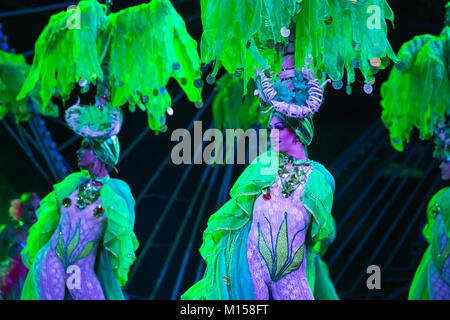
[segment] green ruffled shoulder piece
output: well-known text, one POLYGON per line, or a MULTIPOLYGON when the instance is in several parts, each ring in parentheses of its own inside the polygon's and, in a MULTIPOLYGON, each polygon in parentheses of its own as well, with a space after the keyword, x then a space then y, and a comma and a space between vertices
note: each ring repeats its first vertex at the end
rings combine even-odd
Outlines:
POLYGON ((125 182, 117 179, 109 179, 104 181, 104 185, 101 190, 102 206, 103 204, 108 221, 103 240, 103 247, 108 253, 110 263, 113 271, 118 281, 120 286, 124 286, 128 280, 128 273, 132 264, 136 260, 135 253, 139 244, 134 232, 134 200, 129 187, 125 182))
POLYGON ((391 60, 398 61, 387 39, 387 27, 385 19, 393 21, 393 13, 386 0, 331 1, 321 0, 304 0, 300 1, 290 0, 277 1, 273 0, 201 0, 202 20, 204 28, 201 43, 202 62, 206 63, 215 60, 214 77, 222 65, 229 73, 243 73, 244 89, 249 79, 255 74, 254 66, 265 68, 271 65, 273 70, 279 70, 281 58, 278 52, 282 51, 290 36, 289 28, 292 22, 296 23, 295 52, 297 65, 302 66, 305 61, 313 61, 315 73, 323 80, 327 73, 333 81, 341 81, 346 69, 348 87, 347 92, 351 91, 350 84, 355 81, 355 69, 359 68, 368 83, 373 83, 375 72, 388 66, 391 60))
POLYGON ((114 106, 121 106, 128 101, 131 111, 137 106, 143 110, 147 110, 150 129, 161 130, 165 123, 165 114, 171 103, 171 99, 165 87, 171 77, 175 78, 185 92, 190 102, 201 102, 201 83, 200 61, 197 50, 197 43, 188 33, 183 19, 176 11, 168 0, 155 0, 149 3, 129 8, 108 16, 108 31, 111 36, 111 43, 109 51, 110 59, 110 70, 109 79, 112 90, 112 102, 114 106))
POLYGON ((49 22, 40 35, 35 45, 35 55, 30 72, 18 95, 17 99, 22 99, 35 88, 40 80, 42 85, 40 91, 43 111, 47 107, 53 95, 60 97, 64 100, 68 99, 71 92, 80 79, 86 79, 88 83, 95 83, 104 79, 101 65, 104 55, 104 45, 106 25, 106 7, 93 0, 83 0, 77 5, 78 11, 74 9, 52 15, 49 22))
POLYGON ((58 202, 71 194, 76 188, 81 181, 87 176, 80 172, 69 174, 62 182, 54 185, 54 191, 50 192, 46 197, 41 200, 39 209, 36 211, 37 221, 30 229, 25 248, 22 250, 21 254, 23 262, 30 270, 38 252, 50 239, 57 227, 60 219, 58 202))
POLYGON ((427 223, 423 230, 423 234, 425 238, 431 244, 433 232, 435 224, 435 220, 438 215, 441 217, 445 226, 445 233, 447 237, 450 237, 450 187, 445 187, 438 191, 431 199, 428 204, 427 209, 427 223))
POLYGON ((18 96, 18 100, 34 89, 40 79, 43 85, 40 91, 44 110, 54 95, 67 100, 78 82, 84 91, 91 84, 99 85, 98 89, 102 95, 105 85, 111 92, 112 106, 119 107, 128 103, 130 111, 134 111, 137 105, 141 110, 147 111, 149 127, 158 133, 165 125, 165 113, 171 104, 171 98, 165 87, 172 76, 177 80, 191 102, 201 102, 201 82, 200 60, 197 50, 197 43, 188 33, 183 19, 176 11, 168 0, 155 0, 147 4, 131 7, 116 13, 107 14, 106 6, 100 4, 95 0, 83 0, 78 3, 78 10, 59 13, 51 17, 50 21, 36 42, 34 61, 27 79, 18 96))
MULTIPOLYGON (((103 184, 100 194, 102 200, 102 204, 108 221, 103 240, 102 250, 106 250, 112 270, 120 286, 126 285, 128 277, 128 273, 131 266, 135 259, 135 252, 138 247, 138 242, 133 230, 134 226, 134 200, 129 187, 126 183, 120 180, 107 178, 108 179, 99 179, 103 184)), ((50 239, 57 227, 60 219, 59 210, 62 200, 70 195, 77 187, 82 180, 89 178, 84 172, 78 172, 70 175, 60 183, 54 185, 54 190, 41 201, 41 205, 37 212, 38 221, 30 228, 26 246, 21 254, 25 265, 30 269, 38 252, 50 239)))
POLYGON ((312 243, 314 250, 322 256, 324 255, 329 245, 334 241, 336 228, 334 219, 331 214, 335 184, 334 178, 322 164, 313 161, 312 165, 313 169, 305 186, 301 199, 303 204, 313 218, 313 222, 311 225, 310 232, 312 243))
POLYGON ((396 69, 392 69, 387 82, 383 83, 381 89, 382 99, 381 104, 383 108, 382 117, 383 122, 389 130, 391 143, 396 150, 403 151, 403 142, 409 143, 410 133, 413 127, 418 128, 421 140, 431 138, 437 125, 444 120, 446 115, 450 115, 450 89, 448 56, 450 55, 448 44, 450 36, 450 27, 446 26, 442 31, 439 37, 430 35, 415 36, 411 41, 404 43, 398 54, 401 62, 396 69))
POLYGON ((254 123, 258 123, 262 124, 267 122, 268 115, 263 114, 258 110, 259 104, 258 98, 253 95, 253 92, 256 88, 254 81, 250 80, 248 84, 248 92, 244 97, 244 89, 242 85, 242 81, 238 78, 226 72, 216 83, 216 88, 218 92, 213 101, 212 105, 214 125, 218 130, 233 129, 241 129, 245 131, 251 127, 254 123))
MULTIPOLYGON (((16 101, 16 97, 25 81, 30 68, 23 55, 10 53, 0 50, 0 119, 1 121, 10 110, 13 113, 17 122, 27 121, 32 117, 32 112, 29 107, 26 97, 16 101)), ((30 99, 39 111, 41 104, 38 90, 34 90, 28 94, 30 99)), ((57 116, 57 109, 53 105, 46 114, 47 115, 57 116)))

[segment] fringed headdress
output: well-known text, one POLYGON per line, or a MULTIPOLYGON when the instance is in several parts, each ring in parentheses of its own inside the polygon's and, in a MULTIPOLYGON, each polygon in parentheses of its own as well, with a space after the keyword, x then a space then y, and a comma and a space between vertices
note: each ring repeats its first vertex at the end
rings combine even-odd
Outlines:
POLYGON ((294 46, 294 42, 290 42, 287 47, 287 51, 283 57, 282 70, 277 74, 278 80, 274 81, 273 72, 269 70, 257 70, 256 75, 256 82, 257 88, 254 95, 258 95, 265 113, 273 110, 286 116, 292 118, 306 118, 311 116, 318 111, 323 99, 323 93, 322 88, 330 81, 329 79, 321 84, 314 76, 312 67, 308 67, 308 65, 304 65, 302 69, 295 67, 294 46))
POLYGON ((80 105, 80 100, 67 110, 65 116, 69 128, 77 134, 85 138, 101 162, 111 167, 115 167, 118 162, 120 154, 120 147, 117 135, 120 131, 123 120, 122 114, 120 108, 114 107, 108 102, 103 101, 98 98, 95 105, 80 105))

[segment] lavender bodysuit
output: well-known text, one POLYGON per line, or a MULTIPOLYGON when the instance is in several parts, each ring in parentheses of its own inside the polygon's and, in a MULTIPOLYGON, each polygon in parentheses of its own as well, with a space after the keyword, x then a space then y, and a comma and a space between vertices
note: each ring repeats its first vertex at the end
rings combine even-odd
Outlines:
MULTIPOLYGON (((270 200, 262 194, 256 199, 253 210, 253 218, 250 232, 247 241, 247 258, 254 289, 254 300, 269 300, 269 290, 274 300, 314 300, 305 272, 306 262, 305 236, 311 218, 301 202, 300 197, 304 190, 306 182, 300 183, 298 187, 288 198, 284 198, 281 193, 282 189, 279 175, 277 174, 276 181, 270 188, 270 200)), ((302 168, 306 171, 306 178, 309 178, 312 167, 303 164, 302 168)))
POLYGON ((49 242, 38 252, 34 265, 34 277, 39 299, 61 300, 65 298, 65 292, 66 286, 72 298, 76 300, 105 300, 104 293, 94 270, 97 248, 105 228, 106 217, 97 209, 101 207, 101 197, 81 210, 77 207, 78 187, 68 198, 64 199, 65 205, 61 206, 59 224, 49 242), (78 283, 69 279, 74 273, 67 270, 71 266, 70 270, 77 269, 80 277, 78 283), (73 285, 65 285, 70 281, 73 285))
POLYGON ((436 219, 433 237, 433 241, 431 247, 433 258, 429 267, 429 277, 430 281, 429 288, 430 299, 435 300, 450 300, 450 260, 449 251, 450 245, 448 242, 449 240, 445 232, 445 224, 442 218, 439 215, 436 219))

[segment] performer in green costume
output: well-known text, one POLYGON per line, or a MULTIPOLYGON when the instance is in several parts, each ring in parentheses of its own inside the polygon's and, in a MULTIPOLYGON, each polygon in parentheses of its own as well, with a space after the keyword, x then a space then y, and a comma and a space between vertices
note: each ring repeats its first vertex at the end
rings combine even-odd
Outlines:
POLYGON ((332 176, 325 167, 317 162, 308 159, 306 148, 311 142, 313 133, 312 114, 317 111, 322 101, 322 87, 313 76, 311 69, 305 66, 300 73, 294 69, 293 43, 291 43, 283 61, 283 71, 278 74, 279 80, 273 83, 272 79, 259 70, 257 83, 258 93, 263 104, 269 106, 268 110, 272 110, 270 122, 272 144, 277 151, 270 151, 257 157, 240 176, 230 191, 231 199, 209 218, 208 226, 203 235, 203 242, 200 251, 206 263, 206 269, 203 278, 182 295, 182 299, 285 299, 338 299, 337 295, 329 276, 327 267, 320 257, 335 238, 335 224, 331 212, 335 184, 332 176))
MULTIPOLYGON (((399 151, 403 151, 403 142, 409 143, 412 127, 418 128, 420 140, 431 139, 435 134, 435 148, 433 157, 439 161, 442 172, 442 180, 450 180, 450 155, 448 147, 450 140, 449 118, 450 114, 449 48, 450 28, 450 3, 447 3, 444 27, 439 36, 426 34, 417 36, 401 46, 398 55, 400 62, 392 70, 387 81, 381 87, 382 100, 381 104, 383 108, 382 119, 389 131, 392 146, 399 151)), ((448 214, 450 209, 450 189, 447 187, 442 189, 433 196, 428 205, 427 212, 427 224, 422 232, 428 242, 429 246, 420 263, 413 279, 409 294, 409 299, 450 299, 450 272, 448 254, 450 246, 448 239, 450 231, 448 214)))
POLYGON ((98 104, 94 106, 83 106, 75 105, 66 111, 66 121, 71 129, 84 137, 82 146, 78 152, 80 172, 73 173, 54 186, 54 190, 43 199, 37 213, 38 221, 31 227, 26 246, 22 252, 22 259, 30 271, 25 282, 21 299, 46 299, 55 300, 70 298, 78 300, 105 299, 124 299, 121 287, 126 284, 129 269, 135 259, 135 252, 139 244, 133 231, 134 223, 134 200, 129 187, 124 181, 108 177, 108 170, 117 164, 120 152, 117 136, 122 122, 120 110, 109 105, 98 104))
MULTIPOLYGON (((414 277, 409 293, 409 299, 414 300, 422 299, 427 300, 450 300, 450 243, 449 239, 450 235, 450 187, 447 186, 437 192, 431 199, 427 208, 427 223, 423 230, 423 234, 429 245, 422 258, 414 277)), ((436 147, 433 156, 441 161, 442 180, 446 181, 450 180, 450 126, 442 124, 436 133, 436 147)))

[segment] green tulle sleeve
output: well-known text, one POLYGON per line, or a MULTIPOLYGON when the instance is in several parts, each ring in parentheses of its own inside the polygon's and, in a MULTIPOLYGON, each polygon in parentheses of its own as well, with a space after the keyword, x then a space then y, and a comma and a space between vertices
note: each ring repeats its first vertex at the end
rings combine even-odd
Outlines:
POLYGON ((104 54, 104 46, 102 41, 105 39, 106 19, 105 7, 94 0, 85 0, 78 3, 78 11, 74 9, 58 13, 52 16, 49 22, 40 35, 35 45, 35 55, 30 72, 23 86, 18 95, 17 99, 23 99, 28 93, 32 91, 40 80, 42 85, 40 92, 44 110, 48 105, 52 96, 55 95, 67 100, 76 83, 81 79, 85 79, 88 84, 104 79, 101 64, 104 54))
POLYGON ((428 247, 421 260, 414 276, 409 292, 408 296, 408 300, 429 300, 428 281, 428 271, 429 265, 431 258, 431 247, 428 247))
POLYGON ((128 185, 123 181, 116 179, 108 179, 102 188, 101 193, 102 205, 108 220, 103 240, 103 247, 108 253, 110 264, 120 286, 124 286, 127 283, 129 270, 135 259, 135 252, 138 247, 138 242, 133 230, 134 226, 134 199, 128 185))
POLYGON ((426 300, 430 299, 428 287, 429 283, 428 275, 430 262, 442 273, 442 263, 446 258, 443 254, 441 259, 440 250, 446 251, 441 249, 438 240, 439 232, 440 228, 444 232, 446 237, 450 237, 450 187, 444 187, 435 194, 428 203, 427 210, 427 223, 423 230, 423 234, 429 245, 421 260, 419 265, 415 273, 410 289, 408 299, 411 300, 426 300))
POLYGON ((315 284, 313 292, 314 292, 314 298, 317 300, 339 300, 339 297, 337 293, 329 275, 329 270, 327 265, 321 258, 319 254, 316 254, 314 258, 315 266, 315 275, 314 284, 315 284))
POLYGON ((432 137, 435 126, 445 119, 445 114, 450 112, 450 90, 448 56, 449 52, 448 44, 450 35, 450 27, 446 26, 442 31, 439 37, 430 35, 417 36, 402 46, 398 55, 401 60, 397 68, 393 68, 387 82, 382 85, 381 89, 382 99, 381 104, 383 108, 382 120, 390 132, 391 143, 396 150, 403 151, 403 142, 408 143, 412 128, 416 127, 419 131, 421 139, 428 139, 432 137))
POLYGON ((158 130, 165 125, 165 113, 171 104, 171 99, 165 87, 172 76, 176 79, 185 92, 189 100, 193 102, 201 102, 201 85, 193 82, 197 79, 201 82, 200 62, 197 50, 197 43, 188 33, 183 19, 176 11, 168 0, 156 0, 146 4, 129 8, 108 16, 108 31, 111 35, 110 56, 110 80, 112 91, 112 103, 116 106, 124 105, 127 101, 132 111, 137 106, 143 110, 147 110, 150 129, 158 130))
POLYGON ((316 252, 322 255, 326 252, 327 247, 334 241, 336 229, 334 219, 331 214, 333 202, 333 197, 335 185, 334 179, 327 169, 319 163, 313 161, 313 170, 309 177, 302 195, 301 198, 303 204, 312 217, 311 227, 309 231, 312 242, 315 252, 316 252))

